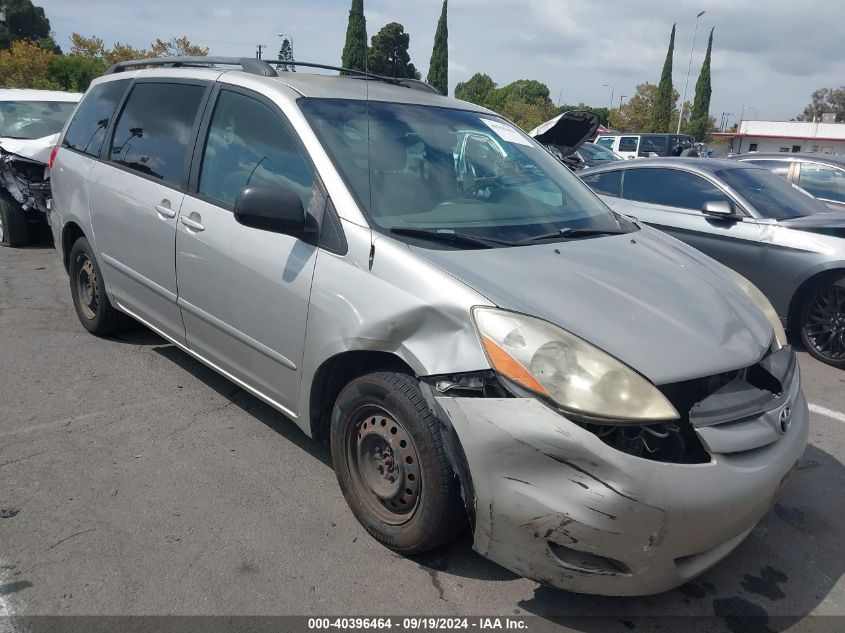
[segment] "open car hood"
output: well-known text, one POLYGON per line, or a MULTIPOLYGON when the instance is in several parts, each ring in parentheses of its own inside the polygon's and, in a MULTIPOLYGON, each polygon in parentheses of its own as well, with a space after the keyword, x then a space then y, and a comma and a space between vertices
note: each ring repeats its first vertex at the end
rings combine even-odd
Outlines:
POLYGON ((49 160, 50 153, 58 140, 59 133, 36 139, 16 139, 0 137, 0 148, 6 152, 36 162, 47 164, 49 160))
POLYGON ((528 133, 541 144, 557 146, 565 157, 575 151, 585 142, 591 138, 599 126, 599 117, 591 112, 581 111, 568 111, 538 126, 528 133))

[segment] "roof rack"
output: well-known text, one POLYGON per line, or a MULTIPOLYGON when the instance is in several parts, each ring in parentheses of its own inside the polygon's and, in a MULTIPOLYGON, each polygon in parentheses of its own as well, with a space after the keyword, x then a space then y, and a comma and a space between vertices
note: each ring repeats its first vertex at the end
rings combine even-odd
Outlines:
POLYGON ((269 77, 279 77, 278 73, 271 63, 278 65, 295 66, 332 70, 355 77, 380 81, 394 85, 440 94, 436 88, 420 80, 409 78, 393 78, 364 71, 311 62, 300 62, 293 60, 263 60, 247 57, 191 56, 182 56, 178 57, 164 57, 130 60, 116 63, 107 69, 105 74, 113 74, 136 68, 155 66, 174 67, 193 67, 238 66, 245 72, 252 74, 269 77))
POLYGON ((279 75, 267 61, 246 57, 190 56, 180 56, 178 57, 161 57, 118 62, 107 69, 105 74, 112 74, 140 67, 156 66, 175 67, 198 67, 223 66, 239 66, 244 72, 269 77, 275 77, 279 75))

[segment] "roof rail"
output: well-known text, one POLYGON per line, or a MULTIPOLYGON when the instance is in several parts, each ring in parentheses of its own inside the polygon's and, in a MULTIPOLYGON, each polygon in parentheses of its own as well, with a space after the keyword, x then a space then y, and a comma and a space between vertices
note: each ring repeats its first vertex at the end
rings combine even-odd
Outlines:
POLYGON ((264 60, 248 57, 190 56, 175 56, 130 60, 116 63, 107 69, 105 74, 113 74, 136 68, 155 66, 172 67, 193 67, 238 66, 247 73, 269 77, 277 77, 278 73, 271 64, 333 70, 355 77, 375 80, 409 88, 440 94, 436 88, 420 80, 409 78, 393 78, 364 71, 311 62, 300 62, 293 60, 264 60))
POLYGON ((240 66, 244 72, 269 77, 278 77, 276 70, 266 61, 248 57, 189 56, 160 57, 119 62, 108 68, 105 74, 112 74, 140 67, 154 66, 177 67, 240 66))

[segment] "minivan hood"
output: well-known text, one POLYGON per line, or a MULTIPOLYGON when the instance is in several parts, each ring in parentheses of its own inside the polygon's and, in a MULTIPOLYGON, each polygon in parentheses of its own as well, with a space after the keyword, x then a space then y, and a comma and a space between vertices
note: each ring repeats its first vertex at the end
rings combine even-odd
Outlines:
POLYGON ((599 347, 635 369, 659 386, 750 366, 759 361, 771 344, 774 331, 764 315, 729 277, 720 264, 663 233, 644 227, 640 231, 621 235, 520 247, 454 251, 409 247, 416 254, 466 283, 499 307, 545 319, 599 347))
POLYGON ((563 156, 567 156, 571 154, 592 137, 599 126, 599 117, 593 113, 585 111, 567 111, 556 117, 541 124, 529 132, 529 135, 543 145, 553 145, 559 148, 563 156))

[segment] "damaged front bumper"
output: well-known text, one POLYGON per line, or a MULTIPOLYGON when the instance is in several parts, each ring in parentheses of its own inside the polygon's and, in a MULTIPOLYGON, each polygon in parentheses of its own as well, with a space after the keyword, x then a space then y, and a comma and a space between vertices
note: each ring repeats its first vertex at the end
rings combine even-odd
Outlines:
MULTIPOLYGON (((468 503, 474 511, 474 549, 484 556, 521 575, 540 583, 577 592, 606 595, 642 595, 663 592, 690 580, 726 557, 764 516, 805 449, 808 432, 808 410, 796 369, 778 407, 757 418, 759 425, 781 422, 786 408, 792 419, 776 440, 755 449, 729 453, 710 452, 710 462, 692 464, 663 463, 629 455, 606 444, 595 435, 534 398, 484 398, 436 396, 438 405, 456 433, 465 455, 471 481, 468 503)), ((749 419, 738 425, 737 434, 746 439, 749 419)), ((720 432, 730 434, 727 425, 720 432)))

